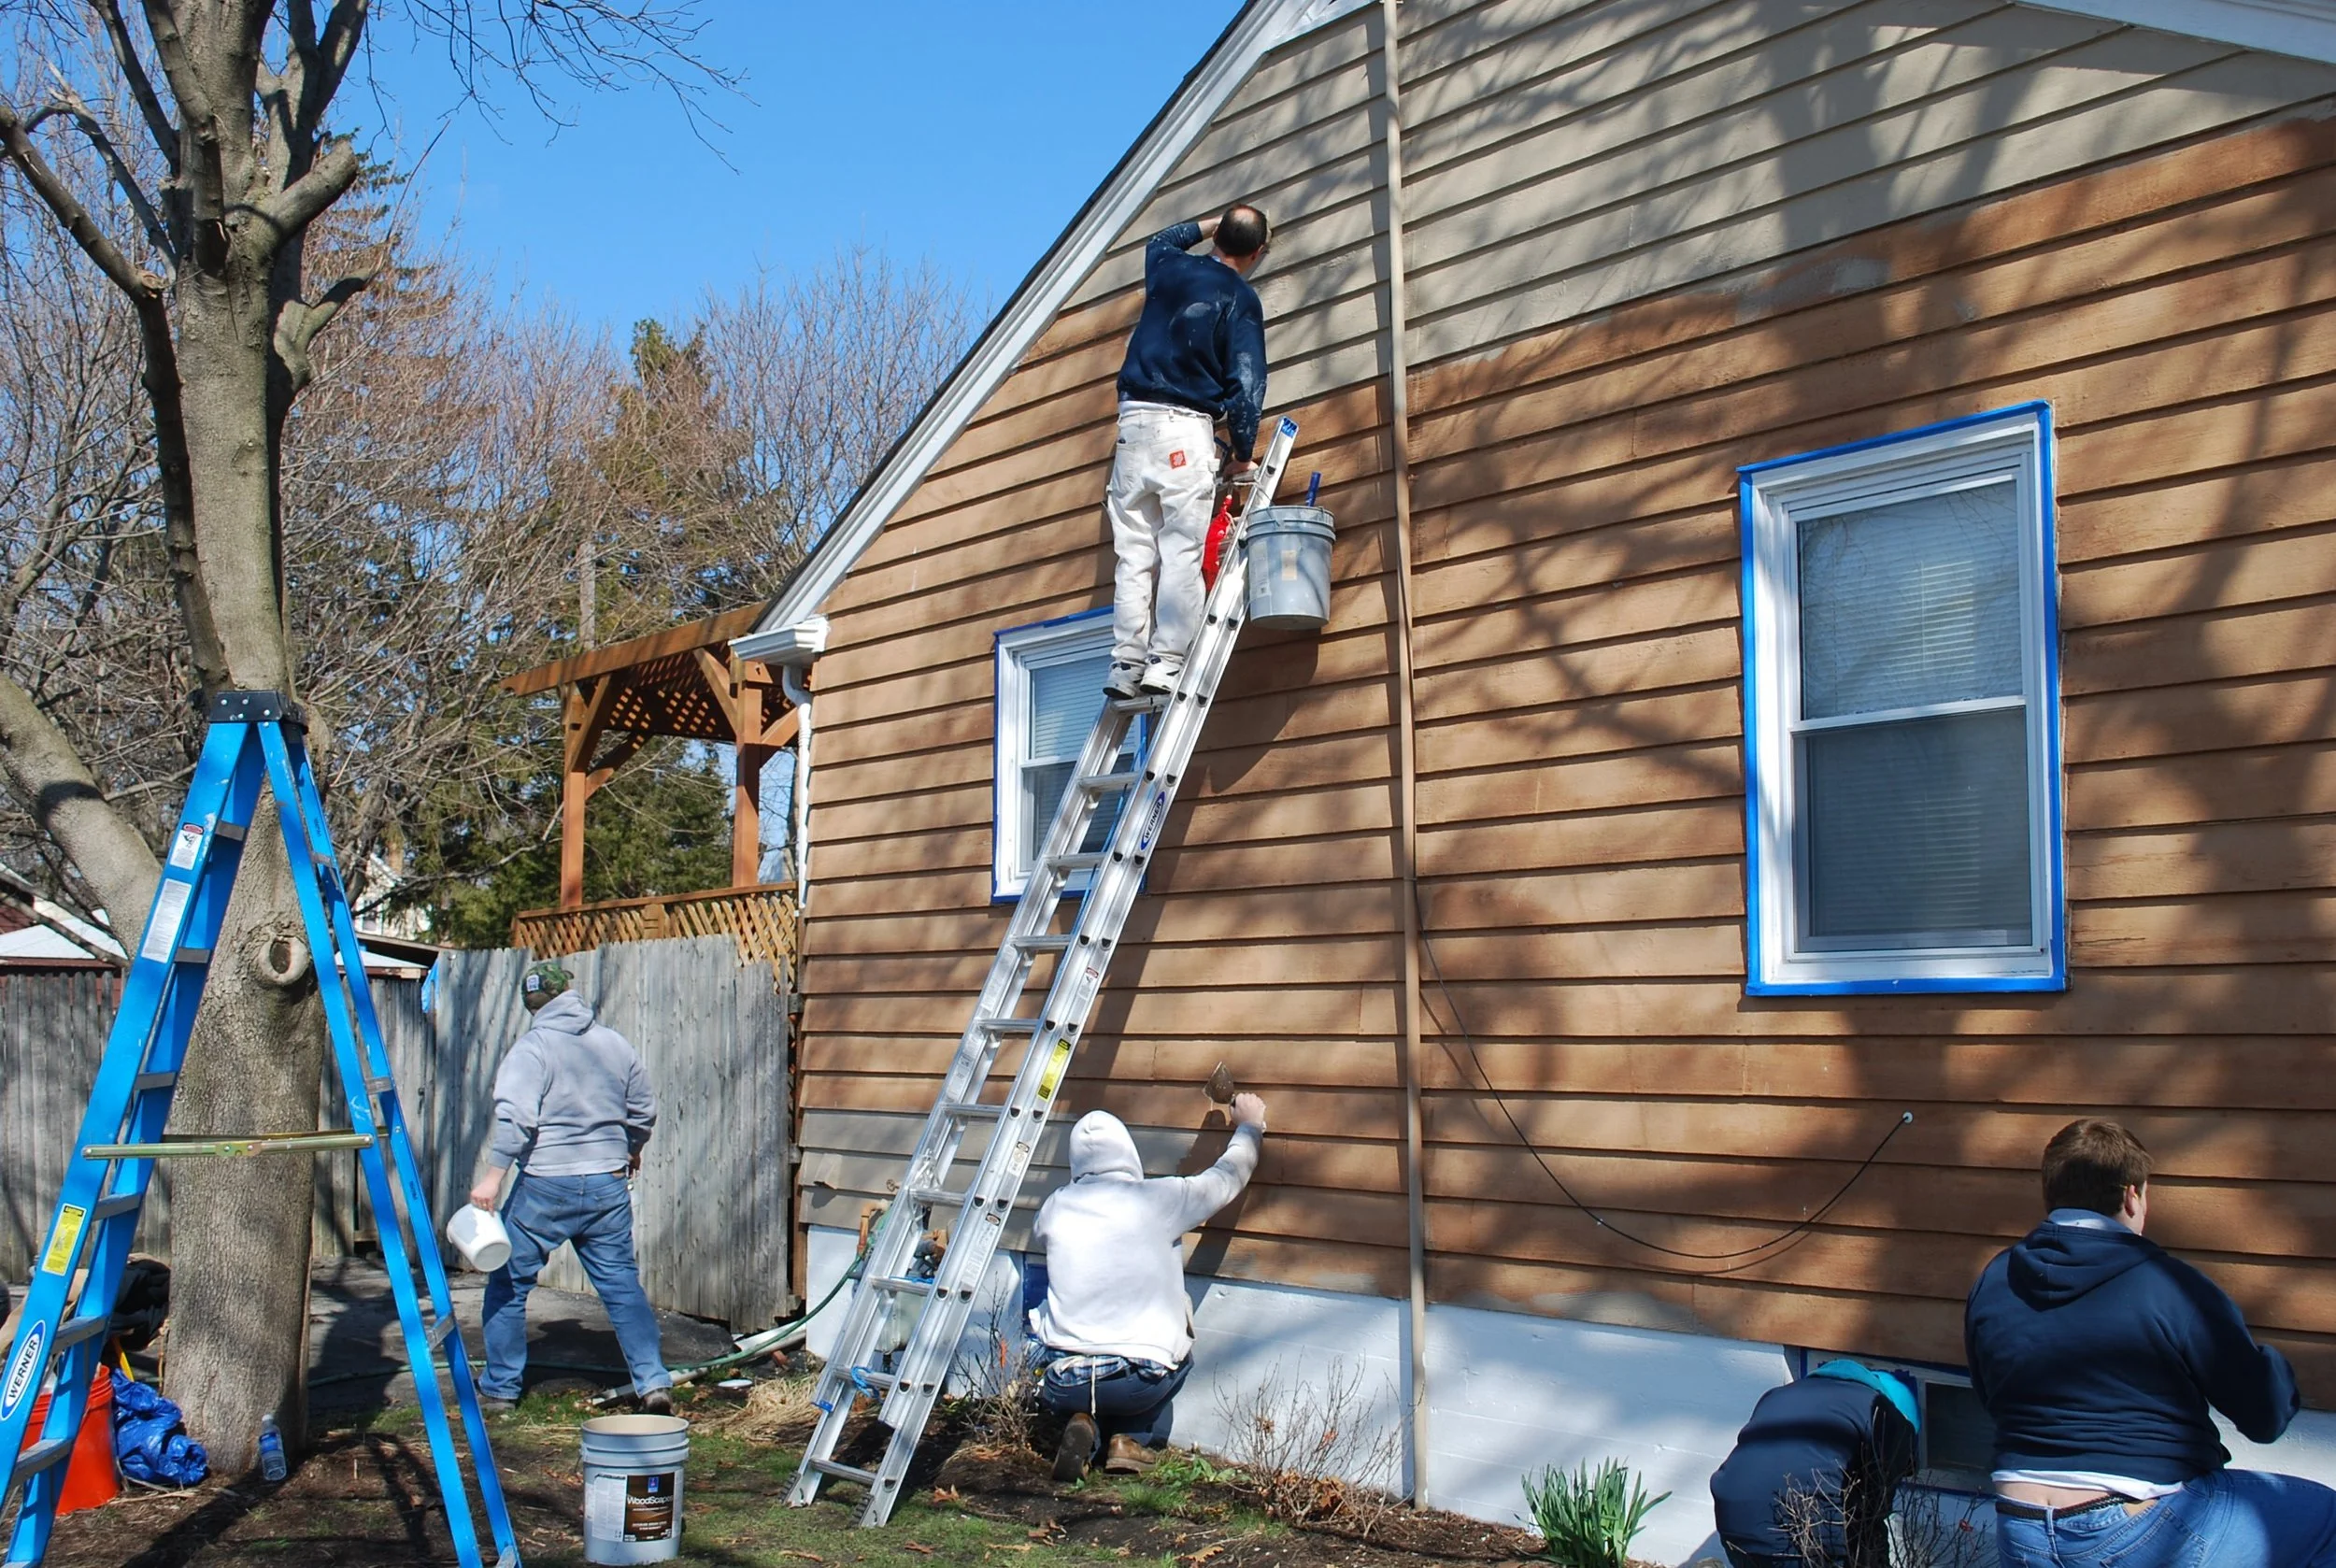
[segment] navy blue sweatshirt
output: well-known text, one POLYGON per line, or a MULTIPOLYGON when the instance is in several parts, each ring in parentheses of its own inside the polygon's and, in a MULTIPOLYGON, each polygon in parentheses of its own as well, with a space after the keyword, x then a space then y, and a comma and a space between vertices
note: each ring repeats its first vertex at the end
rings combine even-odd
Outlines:
POLYGON ((1215 257, 1187 254, 1203 237, 1198 222, 1186 221, 1162 231, 1147 242, 1146 301, 1117 384, 1120 398, 1188 407, 1225 421, 1235 458, 1252 457, 1267 383, 1261 307, 1255 291, 1238 272, 1215 257))
POLYGON ((1724 1545, 1749 1555, 1793 1558, 1799 1550, 1784 1530, 1778 1505, 1789 1489, 1808 1493, 1822 1505, 1827 1521, 1821 1543, 1833 1556, 1868 1560, 1846 1547, 1842 1527, 1862 1539, 1884 1527, 1897 1484, 1914 1472, 1916 1458, 1915 1429, 1886 1397, 1865 1383, 1813 1375, 1771 1390, 1761 1397, 1739 1434, 1736 1446, 1710 1480, 1716 1527, 1724 1545), (1842 1519, 1846 1476, 1865 1476, 1853 1497, 1854 1518, 1842 1519))
POLYGON ((2296 1382, 2284 1356, 2254 1341, 2236 1304, 2202 1274, 2124 1227, 2048 1221, 1988 1263, 1968 1298, 1964 1338, 1973 1387, 1996 1423, 1996 1469, 2095 1472, 2164 1485, 2183 1484, 2229 1462, 2208 1408, 2221 1410, 2249 1440, 2276 1440, 2300 1407, 2296 1382))

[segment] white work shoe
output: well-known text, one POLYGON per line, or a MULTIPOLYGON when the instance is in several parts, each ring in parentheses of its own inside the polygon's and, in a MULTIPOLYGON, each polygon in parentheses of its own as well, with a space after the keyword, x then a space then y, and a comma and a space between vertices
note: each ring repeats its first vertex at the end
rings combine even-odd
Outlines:
POLYGON ((1147 663, 1141 677, 1140 685, 1143 691, 1164 695, 1174 691, 1181 676, 1181 665, 1172 665, 1161 661, 1156 660, 1147 663))
POLYGON ((1124 701, 1135 699, 1139 694, 1144 668, 1137 663, 1114 660, 1110 664, 1103 689, 1108 698, 1124 701))

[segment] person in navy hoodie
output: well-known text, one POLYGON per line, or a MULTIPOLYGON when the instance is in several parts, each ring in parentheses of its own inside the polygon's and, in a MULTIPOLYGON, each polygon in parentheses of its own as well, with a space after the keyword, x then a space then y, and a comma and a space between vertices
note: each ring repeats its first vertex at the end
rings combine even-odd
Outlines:
POLYGON ((1716 1525, 1731 1568, 1813 1568, 1813 1564, 1887 1564, 1887 1524, 1898 1485, 1916 1471, 1919 1413, 1912 1388, 1902 1377, 1839 1358, 1761 1395, 1730 1455, 1711 1477, 1716 1525))
POLYGON ((2068 1124, 2048 1144, 2042 1165, 2046 1220, 1987 1265, 1968 1298, 1964 1338, 1973 1386, 1997 1428, 1992 1474, 2003 1568, 2307 1568, 2336 1564, 2336 1490, 2293 1476, 2232 1469, 2209 1410, 2221 1411, 2248 1440, 2268 1444, 2282 1434, 2300 1406, 2297 1385, 2284 1356, 2253 1339, 2236 1304, 2205 1276, 2144 1238, 2151 1158, 2136 1137, 2117 1122, 2087 1118, 2068 1124))

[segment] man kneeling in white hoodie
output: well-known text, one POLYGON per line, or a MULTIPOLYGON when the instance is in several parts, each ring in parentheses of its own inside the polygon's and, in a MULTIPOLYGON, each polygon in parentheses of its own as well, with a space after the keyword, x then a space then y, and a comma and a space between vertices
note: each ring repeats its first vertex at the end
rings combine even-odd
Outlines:
POLYGON ((1075 1126, 1070 1140, 1071 1182, 1048 1197, 1037 1216, 1033 1237, 1046 1255, 1047 1299, 1031 1313, 1032 1328, 1041 1342, 1042 1396, 1048 1408, 1069 1416, 1052 1472, 1058 1482, 1078 1479, 1107 1438, 1104 1469, 1115 1474, 1135 1474, 1156 1461, 1169 1436, 1173 1399, 1189 1373, 1193 1331, 1183 1279, 1181 1238, 1240 1195, 1256 1169, 1267 1119, 1262 1099, 1244 1092, 1229 1107, 1234 1132, 1223 1155, 1207 1170, 1191 1176, 1146 1179, 1133 1140, 1118 1117, 1091 1111, 1075 1126))

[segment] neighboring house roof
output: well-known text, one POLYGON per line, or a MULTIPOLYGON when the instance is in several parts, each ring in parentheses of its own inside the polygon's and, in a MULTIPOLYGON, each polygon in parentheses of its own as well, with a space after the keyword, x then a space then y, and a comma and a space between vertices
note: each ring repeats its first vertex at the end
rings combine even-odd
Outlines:
MULTIPOLYGON (((1250 0, 1024 281, 748 633, 732 645, 743 657, 788 656, 787 631, 817 615, 822 603, 874 542, 884 524, 1014 369, 1104 254, 1264 56, 1275 49, 1375 0, 1250 0)), ((2336 0, 2022 0, 2025 4, 2336 64, 2336 0)))

